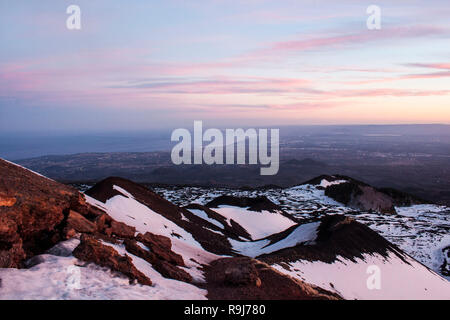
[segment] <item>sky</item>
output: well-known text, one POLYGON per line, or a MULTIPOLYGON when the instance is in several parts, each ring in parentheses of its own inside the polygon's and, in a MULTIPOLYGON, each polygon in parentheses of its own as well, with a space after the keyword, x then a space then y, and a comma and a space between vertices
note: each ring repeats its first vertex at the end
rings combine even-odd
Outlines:
POLYGON ((218 127, 335 124, 371 124, 450 123, 450 3, 446 0, 398 0, 394 1, 318 0, 134 0, 0 1, 0 132, 68 130, 73 131, 143 130, 192 126, 193 120, 202 120, 205 125, 218 127), (74 4, 81 8, 81 30, 70 30, 66 27, 67 7, 74 4), (366 24, 368 7, 374 4, 381 8, 381 30, 369 30, 366 24))

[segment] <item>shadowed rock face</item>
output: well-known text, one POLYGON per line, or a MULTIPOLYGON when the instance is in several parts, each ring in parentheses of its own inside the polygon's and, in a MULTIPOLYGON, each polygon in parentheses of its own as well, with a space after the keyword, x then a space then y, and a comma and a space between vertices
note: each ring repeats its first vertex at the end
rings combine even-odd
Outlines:
POLYGON ((278 213, 282 215, 295 222, 297 221, 292 216, 287 213, 279 206, 274 203, 264 196, 251 198, 249 197, 239 197, 224 195, 216 198, 206 204, 206 207, 213 209, 218 207, 222 205, 227 205, 239 207, 244 208, 248 208, 248 210, 257 212, 268 211, 274 213, 278 213))
POLYGON ((378 191, 372 187, 351 182, 328 186, 325 190, 325 195, 330 197, 337 201, 342 203, 347 206, 364 211, 374 211, 389 214, 395 214, 396 212, 392 198, 385 194, 378 191))
POLYGON ((185 208, 189 210, 202 210, 209 217, 221 223, 224 228, 222 229, 213 224, 210 224, 209 228, 213 230, 219 231, 225 234, 229 238, 238 240, 240 237, 245 238, 250 240, 251 238, 250 234, 240 225, 233 220, 228 223, 228 219, 218 213, 210 208, 196 203, 192 204, 188 204, 185 208))
POLYGON ((389 188, 379 188, 377 190, 389 196, 393 201, 395 206, 409 206, 417 204, 431 204, 432 202, 422 199, 421 198, 395 189, 389 188))
POLYGON ((251 211, 261 212, 263 210, 272 212, 281 211, 283 210, 278 206, 265 197, 247 198, 249 197, 238 197, 223 195, 225 196, 220 196, 209 202, 206 206, 210 208, 216 208, 221 205, 227 205, 240 207, 247 208, 251 211))
MULTIPOLYGON (((405 258, 401 250, 374 231, 368 227, 358 222, 352 218, 341 215, 330 215, 322 218, 318 230, 317 237, 313 244, 301 244, 294 247, 286 248, 279 251, 268 254, 262 255, 257 258, 270 264, 296 261, 300 260, 313 261, 322 261, 326 263, 333 263, 339 257, 356 262, 356 258, 364 259, 364 254, 378 254, 386 258, 391 253, 395 254, 406 263, 405 258)), ((283 232, 283 237, 287 236, 286 232, 283 232)), ((277 237, 273 234, 272 239, 277 237)))
POLYGON ((346 176, 338 175, 328 176, 330 175, 322 175, 303 183, 305 184, 320 185, 323 180, 333 183, 333 182, 345 180, 345 183, 333 184, 327 187, 317 187, 325 190, 325 194, 331 198, 345 205, 359 210, 372 211, 388 214, 396 214, 395 206, 408 206, 416 204, 425 204, 430 202, 419 198, 410 194, 393 189, 387 188, 375 188, 363 182, 346 176))
POLYGON ((295 279, 279 272, 265 263, 257 260, 245 257, 237 257, 233 258, 228 258, 218 259, 205 268, 206 272, 208 295, 208 299, 233 300, 337 300, 341 298, 338 295, 295 279))

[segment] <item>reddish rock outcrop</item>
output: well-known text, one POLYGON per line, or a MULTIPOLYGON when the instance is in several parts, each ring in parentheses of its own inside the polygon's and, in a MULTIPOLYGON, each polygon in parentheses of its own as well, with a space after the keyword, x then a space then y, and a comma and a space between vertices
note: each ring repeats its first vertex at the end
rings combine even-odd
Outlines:
POLYGON ((110 216, 106 214, 102 214, 96 218, 95 222, 97 230, 97 232, 104 233, 106 233, 106 229, 110 228, 112 220, 113 220, 110 216))
POLYGON ((106 214, 102 214, 95 220, 97 231, 104 234, 108 236, 115 236, 119 238, 126 239, 131 239, 135 238, 136 231, 135 227, 129 226, 124 223, 116 221, 106 214))
POLYGON ((254 263, 238 263, 235 265, 230 265, 226 267, 224 271, 225 279, 225 283, 236 286, 252 286, 261 287, 261 281, 260 277, 254 263))
POLYGON ((70 210, 67 218, 66 225, 64 228, 64 233, 66 236, 66 238, 70 238, 76 233, 91 233, 95 232, 96 228, 96 224, 92 222, 87 219, 77 212, 72 210, 70 210))
POLYGON ((192 278, 188 273, 179 267, 185 265, 182 257, 171 250, 172 245, 169 238, 148 233, 139 236, 139 241, 145 244, 151 251, 145 250, 138 245, 135 237, 136 229, 121 222, 116 221, 103 211, 88 204, 83 195, 74 189, 41 176, 19 166, 0 160, 0 268, 17 267, 26 267, 24 261, 44 252, 59 242, 70 238, 81 233, 81 242, 73 254, 79 259, 107 267, 119 272, 140 283, 150 285, 151 281, 134 266, 130 257, 121 255, 111 247, 100 242, 119 243, 125 239, 128 251, 151 263, 156 270, 166 277, 191 283, 192 278))
POLYGON ((156 257, 162 260, 173 264, 179 266, 185 266, 182 256, 172 251, 171 248, 172 247, 171 240, 167 237, 160 235, 156 235, 148 232, 144 234, 140 234, 135 238, 146 246, 147 246, 156 257))
POLYGON ((192 278, 190 274, 174 265, 168 261, 162 260, 158 257, 152 252, 143 248, 134 240, 127 239, 124 242, 126 249, 128 252, 141 258, 152 264, 156 271, 157 271, 164 277, 186 282, 192 282, 192 278))
POLYGON ((73 251, 73 255, 79 259, 88 262, 92 262, 98 265, 106 267, 124 274, 132 280, 137 280, 140 284, 147 285, 152 285, 151 280, 134 266, 130 257, 126 255, 124 256, 120 255, 115 249, 102 243, 93 237, 83 234, 81 238, 80 245, 73 251))
MULTIPOLYGON (((21 267, 24 260, 38 254, 42 253, 73 232, 63 232, 71 210, 87 216, 97 215, 99 211, 86 204, 83 195, 73 188, 43 177, 21 167, 0 159, 0 267, 21 267)), ((71 222, 79 226, 76 222, 81 220, 72 216, 71 222)))
POLYGON ((135 227, 129 226, 124 223, 112 220, 111 222, 111 226, 110 233, 114 235, 121 238, 127 238, 129 239, 134 238, 136 231, 135 227))

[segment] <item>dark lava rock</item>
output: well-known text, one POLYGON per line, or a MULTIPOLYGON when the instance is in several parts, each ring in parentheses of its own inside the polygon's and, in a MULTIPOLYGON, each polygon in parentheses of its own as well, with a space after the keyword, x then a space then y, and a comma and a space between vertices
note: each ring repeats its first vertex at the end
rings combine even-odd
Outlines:
POLYGON ((396 214, 396 212, 392 198, 370 186, 362 185, 352 182, 347 182, 330 186, 325 189, 325 195, 349 207, 365 211, 373 211, 388 214, 396 214))
POLYGON ((248 197, 239 197, 224 195, 216 198, 206 204, 206 207, 211 208, 216 208, 222 205, 227 205, 239 207, 244 208, 248 207, 250 211, 260 212, 264 210, 272 212, 283 212, 282 208, 272 202, 266 197, 264 196, 252 198, 248 197))
POLYGON ((395 206, 408 206, 420 204, 431 204, 432 202, 423 199, 405 192, 390 188, 379 188, 377 190, 387 195, 392 199, 395 206))
POLYGON ((237 240, 241 237, 251 240, 250 234, 240 225, 233 220, 228 223, 228 219, 218 213, 210 208, 197 203, 193 203, 185 207, 186 209, 191 210, 200 210, 204 212, 210 218, 215 220, 219 222, 223 225, 223 229, 218 227, 214 224, 207 222, 209 224, 208 228, 224 233, 228 237, 237 240))
MULTIPOLYGON (((393 244, 365 225, 358 222, 352 218, 342 215, 330 215, 322 218, 318 227, 317 236, 313 243, 301 244, 257 257, 258 259, 270 264, 279 263, 286 263, 300 260, 313 261, 322 261, 326 263, 334 263, 339 257, 356 262, 356 259, 364 259, 364 254, 378 254, 386 258, 391 254, 394 254, 408 264, 403 252, 393 244)), ((288 236, 296 229, 292 228, 287 232, 283 232, 278 235, 272 235, 271 238, 277 241, 288 236)))
POLYGON ((325 189, 325 194, 330 197, 352 208, 368 211, 370 210, 382 213, 396 214, 394 206, 409 206, 417 204, 426 204, 431 202, 405 192, 390 188, 376 188, 356 179, 341 175, 321 175, 302 184, 309 184, 317 186, 321 189, 325 189), (323 180, 331 182, 342 180, 348 181, 345 183, 331 185, 325 188, 319 186, 323 180))

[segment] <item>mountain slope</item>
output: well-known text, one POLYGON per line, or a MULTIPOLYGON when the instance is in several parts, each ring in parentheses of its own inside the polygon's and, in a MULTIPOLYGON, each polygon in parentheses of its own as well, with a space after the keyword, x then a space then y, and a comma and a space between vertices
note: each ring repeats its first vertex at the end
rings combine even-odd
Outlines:
POLYGON ((343 216, 326 216, 308 222, 293 216, 270 197, 220 197, 215 200, 181 207, 170 202, 143 186, 121 178, 109 178, 99 183, 84 195, 72 189, 22 168, 0 160, 0 216, 5 222, 0 230, 0 256, 9 258, 16 253, 14 263, 6 265, 0 271, 2 282, 1 299, 15 297, 71 299, 109 299, 113 298, 156 299, 329 299, 411 298, 440 299, 449 297, 449 283, 415 260, 371 229, 351 218, 343 216), (365 272, 375 264, 381 271, 381 290, 370 290, 367 285, 369 275, 365 272), (20 228, 11 227, 12 213, 28 218, 20 220, 20 228), (47 214, 38 209, 46 204, 59 203, 47 214), (33 250, 24 250, 24 255, 11 249, 23 247, 24 240, 33 250), (55 222, 44 228, 39 221, 55 217, 55 222), (41 226, 45 232, 34 232, 36 226, 41 226), (16 230, 31 230, 29 233, 16 230), (50 237, 52 241, 41 241, 50 237))
POLYGON ((325 195, 325 187, 332 185, 336 178, 331 179, 327 176, 320 176, 312 182, 290 188, 282 189, 278 188, 249 190, 239 190, 224 188, 211 188, 187 187, 175 189, 167 188, 155 188, 157 192, 178 205, 185 205, 194 201, 197 205, 205 204, 222 195, 237 197, 266 197, 280 208, 302 224, 316 222, 325 216, 338 214, 349 216, 374 230, 391 242, 395 244, 402 250, 436 272, 450 280, 448 271, 449 259, 447 253, 450 246, 450 208, 431 204, 417 204, 417 199, 410 203, 407 197, 397 198, 395 209, 398 214, 381 214, 375 211, 368 211, 358 210, 346 206, 325 195))

